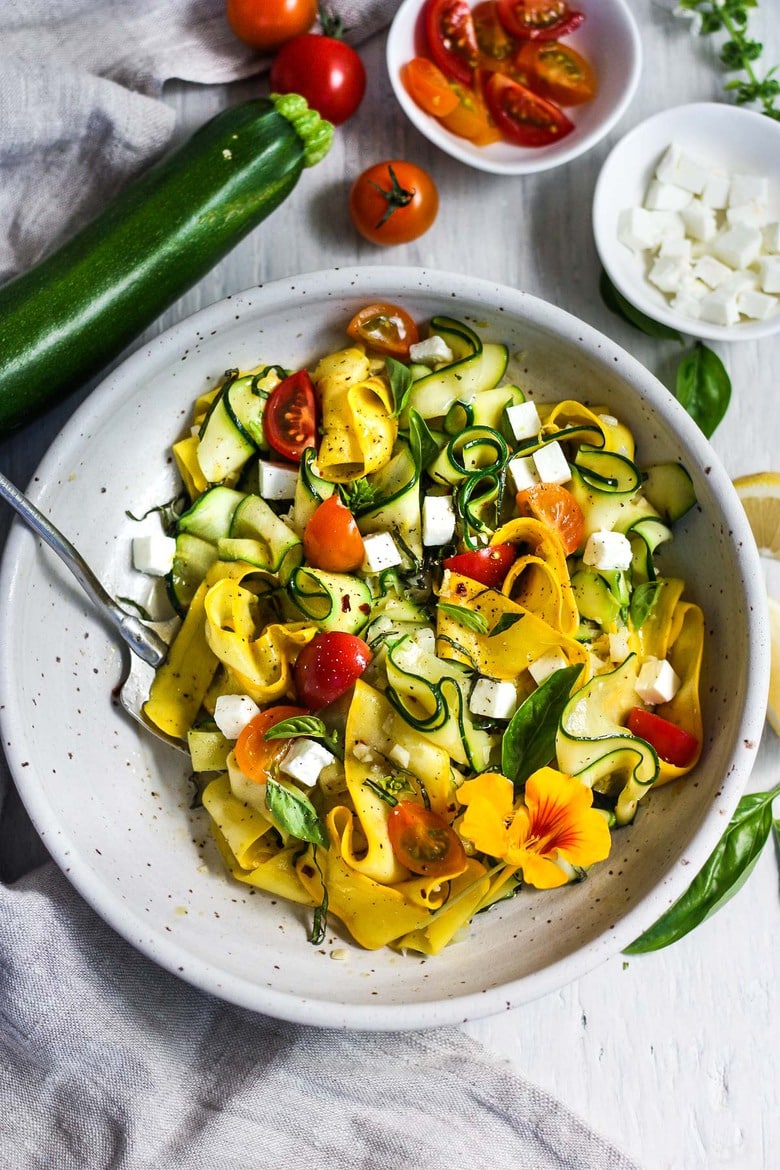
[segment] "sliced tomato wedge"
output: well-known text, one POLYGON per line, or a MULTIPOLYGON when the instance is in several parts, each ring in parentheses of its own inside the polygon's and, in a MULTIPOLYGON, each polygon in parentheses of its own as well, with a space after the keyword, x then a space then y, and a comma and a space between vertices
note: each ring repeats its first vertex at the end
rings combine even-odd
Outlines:
POLYGON ((402 67, 401 75, 405 88, 417 105, 425 112, 437 117, 444 116, 452 112, 458 104, 459 98, 443 71, 432 61, 425 57, 415 57, 402 67))
POLYGON ((442 563, 444 569, 458 573, 491 588, 500 588, 511 566, 517 558, 517 549, 511 542, 489 546, 478 550, 453 555, 444 559, 442 563))
POLYGON ((568 45, 555 41, 537 41, 525 42, 516 59, 517 72, 527 77, 529 87, 551 101, 564 106, 578 105, 591 100, 596 94, 596 81, 593 69, 585 58, 568 45))
POLYGON ((490 114, 504 137, 518 145, 528 147, 540 147, 559 141, 574 129, 574 125, 560 108, 523 85, 499 73, 492 73, 485 83, 485 96, 490 114))
POLYGON ((359 340, 374 351, 402 359, 408 359, 410 345, 415 344, 419 341, 418 327, 412 317, 403 309, 395 304, 385 303, 374 303, 363 308, 352 318, 347 327, 347 334, 354 340, 359 340))
POLYGON ((440 118, 442 125, 453 134, 481 146, 501 140, 501 134, 489 115, 483 98, 471 88, 452 83, 459 99, 458 105, 449 115, 440 118))
POLYGON ((424 25, 430 53, 434 61, 447 76, 466 85, 470 84, 478 62, 479 54, 470 6, 465 0, 428 0, 424 13, 424 25))
POLYGON ((641 707, 634 707, 629 714, 627 722, 628 730, 651 745, 661 759, 675 767, 687 767, 693 763, 699 749, 699 740, 682 728, 660 716, 641 707))
POLYGON ((517 52, 517 42, 507 31, 499 18, 495 0, 483 0, 471 11, 480 58, 480 67, 490 69, 501 68, 503 64, 510 62, 517 52))
POLYGON ((566 0, 496 0, 498 16, 508 33, 520 39, 543 40, 558 39, 572 32, 582 24, 585 18, 583 13, 572 10, 566 0))
POLYGON ((452 877, 464 871, 467 861, 464 846, 455 832, 445 820, 431 809, 410 801, 401 801, 392 808, 388 820, 388 833, 392 849, 399 862, 414 873, 429 877, 452 877))
POLYGON ((302 369, 282 380, 272 391, 266 404, 263 416, 263 426, 267 441, 274 450, 288 460, 298 461, 305 448, 316 446, 316 402, 314 388, 307 370, 302 369))
POLYGON ((581 543, 584 532, 584 516, 579 503, 569 490, 559 484, 541 482, 516 494, 516 504, 519 515, 536 518, 554 530, 562 541, 566 557, 574 553, 581 543))

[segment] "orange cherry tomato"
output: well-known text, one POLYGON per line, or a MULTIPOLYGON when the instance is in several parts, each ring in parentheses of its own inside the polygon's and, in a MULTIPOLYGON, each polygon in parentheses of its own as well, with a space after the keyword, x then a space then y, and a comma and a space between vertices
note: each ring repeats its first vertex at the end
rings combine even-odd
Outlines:
POLYGON ((401 801, 392 808, 388 820, 388 833, 392 849, 398 861, 412 872, 428 877, 452 877, 463 872, 468 862, 462 842, 454 831, 440 815, 422 805, 409 801, 401 801))
POLYGON ((424 57, 416 57, 402 67, 401 76, 406 89, 414 101, 424 112, 439 117, 452 112, 458 104, 458 96, 445 75, 435 63, 424 57))
POLYGON ((584 532, 584 518, 582 510, 576 498, 562 485, 551 483, 538 483, 518 493, 516 497, 516 504, 519 515, 533 517, 547 525, 555 531, 561 539, 566 556, 573 554, 581 543, 584 532))
POLYGON ((418 327, 412 317, 401 307, 388 303, 376 303, 364 307, 352 319, 347 327, 348 336, 363 343, 373 351, 402 359, 408 359, 410 345, 415 344, 419 341, 418 327))
POLYGON ((353 184, 349 199, 350 214, 356 229, 370 242, 382 245, 395 245, 409 242, 419 237, 430 228, 438 212, 439 200, 437 188, 427 172, 414 164, 398 160, 392 160, 372 165, 360 174, 353 184))
POLYGON ((260 712, 242 729, 235 746, 236 761, 241 772, 251 779, 259 783, 265 783, 273 766, 283 756, 291 741, 287 739, 265 740, 265 733, 282 720, 309 713, 301 707, 288 705, 279 705, 260 712))
POLYGON ((338 493, 334 494, 318 505, 306 526, 303 539, 304 554, 308 564, 323 570, 335 572, 350 572, 359 568, 363 562, 364 552, 363 540, 352 513, 340 500, 338 493))
POLYGON ((317 18, 318 0, 227 0, 226 17, 231 29, 242 42, 270 54, 287 41, 309 31, 317 18))
POLYGON ((591 100, 596 92, 596 79, 592 68, 585 58, 568 45, 555 41, 527 41, 517 55, 516 64, 518 72, 527 76, 527 84, 544 98, 563 106, 577 105, 591 100))
POLYGON ((443 126, 456 136, 464 138, 480 146, 500 141, 501 134, 491 117, 482 96, 471 88, 453 84, 459 98, 459 104, 450 114, 439 119, 443 126))

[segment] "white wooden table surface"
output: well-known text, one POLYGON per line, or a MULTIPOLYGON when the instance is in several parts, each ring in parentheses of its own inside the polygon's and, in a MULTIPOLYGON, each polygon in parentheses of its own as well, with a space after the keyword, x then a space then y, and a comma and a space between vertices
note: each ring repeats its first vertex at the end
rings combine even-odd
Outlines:
MULTIPOLYGON (((589 154, 560 169, 525 178, 501 178, 470 169, 437 151, 412 128, 393 100, 384 64, 384 34, 360 48, 370 76, 366 98, 356 117, 339 129, 330 156, 304 176, 287 202, 162 319, 150 335, 230 292, 291 274, 356 263, 424 265, 479 276, 518 287, 559 305, 612 336, 669 385, 678 346, 645 337, 607 312, 598 297, 598 266, 590 226, 590 202, 600 166, 616 140, 649 114, 689 101, 724 100, 722 77, 709 44, 690 37, 687 22, 671 18, 668 3, 633 0, 644 49, 643 77, 633 104, 610 136, 589 154), (351 181, 368 163, 405 156, 431 170, 441 193, 441 211, 432 229, 416 243, 380 250, 362 241, 351 227, 346 200, 351 181)), ((780 1005, 778 858, 770 843, 746 887, 723 911, 675 946, 653 955, 629 959, 619 955, 567 988, 509 1014, 468 1025, 468 1031, 534 1081, 557 1096, 649 1170, 757 1170, 780 1165, 778 1049, 780 1005)), ((730 474, 780 468, 777 382, 780 371, 780 334, 776 339, 715 346, 729 369, 734 389, 731 406, 713 441, 730 474)), ((0 467, 21 485, 26 484, 48 445, 78 402, 78 397, 0 447, 0 467)), ((179 109, 181 135, 229 102, 265 90, 258 79, 228 87, 173 87, 165 97, 179 109)), ((765 43, 767 65, 780 60, 779 0, 762 0, 750 27, 765 43)), ((772 787, 780 772, 780 742, 767 728, 749 788, 772 787)))

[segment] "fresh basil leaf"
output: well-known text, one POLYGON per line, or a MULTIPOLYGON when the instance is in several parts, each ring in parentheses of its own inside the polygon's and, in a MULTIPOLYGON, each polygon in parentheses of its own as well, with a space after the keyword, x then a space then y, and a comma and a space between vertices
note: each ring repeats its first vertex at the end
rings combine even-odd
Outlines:
POLYGON ((780 792, 780 785, 770 791, 750 794, 742 798, 726 830, 715 849, 688 889, 661 917, 656 923, 625 949, 626 954, 639 954, 661 949, 679 940, 723 906, 742 886, 750 875, 771 832, 773 823, 772 802, 780 792))
POLYGON ((439 448, 425 421, 417 410, 409 409, 409 441, 415 465, 420 474, 438 455, 439 448))
POLYGON ((329 842, 325 829, 313 804, 303 793, 288 787, 269 777, 267 784, 266 801, 269 811, 280 826, 297 839, 328 848, 329 842))
POLYGON ((721 360, 715 352, 698 342, 692 352, 682 357, 677 369, 675 394, 678 400, 707 437, 711 436, 726 413, 731 395, 731 384, 729 376, 721 360))
POLYGON ((470 610, 460 606, 439 601, 437 609, 442 613, 458 622, 466 628, 479 634, 488 634, 489 627, 487 619, 481 612, 470 610))
POLYGON ((394 403, 394 416, 399 416, 406 407, 413 384, 411 372, 407 366, 390 356, 386 356, 385 363, 394 403))
POLYGON ((328 734, 327 729, 322 720, 315 716, 309 715, 291 716, 279 722, 266 731, 263 738, 267 740, 301 737, 326 738, 328 734))
POLYGON ((682 345, 683 341, 682 335, 676 330, 647 316, 630 303, 615 287, 604 270, 602 270, 599 287, 601 298, 608 309, 644 333, 652 337, 679 341, 682 345))
POLYGON ((520 706, 510 721, 503 736, 501 748, 501 772, 512 780, 516 794, 533 772, 549 763, 555 753, 555 739, 562 713, 568 701, 573 686, 582 669, 582 665, 574 665, 557 671, 548 677, 520 706))
POLYGON ((660 588, 660 581, 649 581, 641 584, 634 590, 630 602, 629 611, 632 624, 635 630, 639 629, 649 616, 657 599, 660 588))
POLYGON ((524 614, 504 613, 501 616, 495 626, 490 631, 489 635, 491 638, 499 635, 505 632, 513 626, 525 616, 524 614))

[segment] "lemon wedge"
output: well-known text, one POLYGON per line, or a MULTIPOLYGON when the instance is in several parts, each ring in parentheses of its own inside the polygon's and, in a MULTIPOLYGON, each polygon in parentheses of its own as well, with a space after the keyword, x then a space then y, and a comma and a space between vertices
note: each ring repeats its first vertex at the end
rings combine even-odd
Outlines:
POLYGON ((780 603, 770 596, 768 600, 770 632, 770 680, 767 711, 767 720, 776 734, 780 735, 780 603))
POLYGON ((780 558, 780 472, 760 472, 736 478, 733 482, 743 506, 760 552, 765 555, 774 558, 780 558))

